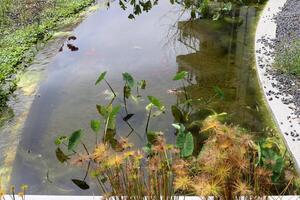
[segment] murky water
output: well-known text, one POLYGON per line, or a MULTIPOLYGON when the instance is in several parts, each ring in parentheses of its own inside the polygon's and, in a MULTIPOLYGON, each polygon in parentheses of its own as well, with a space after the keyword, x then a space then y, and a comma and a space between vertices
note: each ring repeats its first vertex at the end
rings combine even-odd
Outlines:
MULTIPOLYGON (((72 51, 65 46, 45 68, 44 76, 29 111, 23 128, 20 134, 20 142, 17 148, 11 172, 11 183, 17 185, 25 183, 30 186, 30 194, 94 194, 94 190, 81 191, 70 182, 71 178, 82 178, 83 174, 76 170, 67 167, 61 164, 56 160, 54 138, 62 134, 68 134, 80 128, 87 130, 85 136, 86 141, 93 136, 89 128, 90 120, 98 117, 95 105, 107 103, 105 91, 108 87, 103 84, 99 86, 94 85, 96 79, 101 72, 108 71, 107 79, 119 94, 123 92, 122 72, 129 72, 138 80, 147 79, 147 90, 142 94, 156 96, 166 105, 167 113, 151 121, 150 129, 163 131, 169 142, 175 142, 174 130, 171 125, 174 120, 169 107, 177 102, 177 97, 166 92, 170 89, 181 87, 171 79, 180 70, 188 70, 191 84, 187 87, 193 98, 209 98, 215 95, 213 87, 218 86, 225 92, 224 100, 213 101, 209 106, 219 112, 229 112, 232 122, 258 133, 268 125, 264 117, 254 69, 253 34, 257 13, 255 8, 242 8, 238 14, 244 21, 240 26, 223 22, 213 22, 206 20, 187 21, 189 15, 183 15, 179 21, 180 11, 178 7, 170 5, 167 1, 161 1, 158 6, 154 7, 149 13, 145 13, 133 20, 127 19, 128 13, 121 10, 117 3, 113 3, 110 9, 106 10, 101 9, 91 15, 74 30, 73 35, 78 38, 70 43, 79 50, 72 51)), ((135 114, 130 121, 136 131, 130 135, 128 139, 141 148, 146 140, 144 132, 146 121, 145 107, 147 103, 146 99, 138 104, 131 102, 128 109, 135 114)), ((121 115, 118 119, 118 135, 125 136, 130 132, 129 128, 122 120, 121 115)), ((124 116, 124 110, 120 113, 124 116)))

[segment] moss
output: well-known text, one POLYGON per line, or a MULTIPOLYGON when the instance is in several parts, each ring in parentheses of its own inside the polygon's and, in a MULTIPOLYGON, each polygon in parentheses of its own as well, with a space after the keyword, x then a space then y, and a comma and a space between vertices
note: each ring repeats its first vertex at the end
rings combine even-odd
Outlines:
POLYGON ((55 32, 57 28, 66 23, 72 21, 77 18, 79 13, 94 2, 96 0, 57 0, 58 5, 55 9, 53 8, 45 9, 41 15, 41 19, 39 24, 29 24, 14 31, 3 30, 3 26, 0 30, 2 32, 10 32, 0 39, 0 108, 4 107, 9 98, 9 95, 14 91, 16 87, 14 74, 26 67, 25 63, 29 64, 33 59, 37 51, 36 44, 45 42, 51 38, 55 32))

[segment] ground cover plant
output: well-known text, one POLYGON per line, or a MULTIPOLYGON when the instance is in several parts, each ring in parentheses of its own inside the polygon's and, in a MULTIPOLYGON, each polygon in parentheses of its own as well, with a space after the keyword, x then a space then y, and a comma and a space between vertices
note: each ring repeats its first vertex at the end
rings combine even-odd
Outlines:
POLYGON ((79 12, 94 2, 94 0, 58 0, 44 1, 40 0, 36 1, 28 0, 5 0, 0 2, 0 108, 3 108, 8 100, 9 96, 16 88, 16 80, 15 75, 20 69, 24 69, 31 61, 37 51, 38 44, 46 41, 51 38, 51 37, 57 28, 78 15, 79 12))
POLYGON ((279 45, 277 52, 276 50, 275 60, 274 67, 285 73, 287 73, 295 75, 300 76, 300 41, 296 41, 288 44, 287 43, 288 47, 283 46, 283 44, 279 45))
MULTIPOLYGON (((183 82, 181 90, 177 90, 176 94, 182 96, 183 101, 175 104, 171 109, 174 116, 173 126, 176 132, 176 144, 168 144, 162 132, 152 131, 149 125, 152 118, 163 114, 167 109, 157 97, 147 96, 149 103, 145 108, 146 116, 145 133, 147 141, 143 149, 138 149, 125 137, 118 136, 116 119, 122 108, 128 114, 122 119, 130 126, 130 120, 133 116, 127 108, 127 102, 141 97, 139 90, 146 90, 146 80, 137 81, 128 73, 123 73, 124 86, 122 96, 117 94, 105 78, 108 73, 102 72, 95 84, 106 83, 112 94, 112 98, 107 105, 96 105, 100 118, 91 121, 91 128, 94 133, 95 141, 91 147, 83 142, 84 130, 76 130, 70 135, 63 135, 56 138, 55 143, 57 145, 56 156, 61 163, 66 163, 86 170, 82 179, 72 179, 73 183, 84 190, 89 189, 88 176, 92 178, 105 198, 120 199, 124 196, 128 199, 142 199, 146 196, 150 199, 176 199, 181 195, 193 195, 200 196, 206 199, 210 196, 225 200, 240 199, 242 195, 249 199, 261 198, 271 195, 297 194, 299 179, 295 174, 285 149, 281 147, 274 137, 253 138, 249 132, 241 127, 223 122, 227 113, 216 113, 205 106, 205 101, 198 99, 190 99, 186 88, 188 72, 182 71, 174 76, 173 81, 183 82), (196 112, 202 112, 202 116, 195 119, 191 116, 196 112)), ((222 98, 222 91, 216 89, 216 97, 222 98)))

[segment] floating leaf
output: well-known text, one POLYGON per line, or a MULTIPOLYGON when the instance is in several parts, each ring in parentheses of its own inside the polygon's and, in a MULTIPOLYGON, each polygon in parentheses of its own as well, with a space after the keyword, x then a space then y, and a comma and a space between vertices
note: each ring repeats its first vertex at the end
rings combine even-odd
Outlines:
POLYGON ((68 148, 68 150, 74 150, 74 149, 79 142, 81 138, 82 134, 82 130, 78 130, 74 132, 73 132, 69 139, 68 148))
POLYGON ((91 125, 91 129, 95 132, 93 133, 98 133, 100 130, 101 126, 101 122, 98 120, 91 120, 90 127, 91 125))
POLYGON ((123 79, 126 83, 126 85, 127 85, 131 88, 135 87, 134 86, 134 80, 130 73, 124 72, 126 73, 121 74, 123 75, 123 79))
POLYGON ((188 72, 186 71, 182 71, 178 73, 173 77, 173 80, 177 80, 175 81, 180 80, 181 80, 187 77, 188 76, 188 72))
POLYGON ((60 148, 57 148, 56 151, 56 156, 58 160, 62 163, 63 163, 70 159, 67 155, 66 156, 60 148))
POLYGON ((105 77, 107 72, 106 71, 102 73, 101 73, 96 82, 95 85, 99 84, 102 80, 104 80, 105 77))
POLYGON ((74 179, 72 179, 72 182, 80 188, 80 189, 85 190, 89 189, 90 187, 84 180, 74 179))

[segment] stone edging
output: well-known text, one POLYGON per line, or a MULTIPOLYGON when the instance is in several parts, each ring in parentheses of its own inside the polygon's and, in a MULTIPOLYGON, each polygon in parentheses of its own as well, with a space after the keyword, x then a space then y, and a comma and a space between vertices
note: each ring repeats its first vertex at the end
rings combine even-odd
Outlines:
POLYGON ((257 27, 255 39, 255 48, 256 64, 257 72, 261 88, 264 94, 265 99, 276 123, 279 128, 285 143, 287 147, 294 159, 295 163, 296 170, 300 173, 300 141, 296 138, 300 130, 300 119, 294 116, 293 111, 291 108, 291 104, 289 105, 283 103, 281 99, 284 96, 277 95, 273 95, 279 93, 278 89, 273 86, 277 84, 277 82, 273 75, 268 72, 268 71, 272 66, 274 59, 273 55, 274 49, 273 45, 270 45, 270 41, 274 41, 276 38, 276 32, 277 26, 275 20, 273 19, 275 15, 279 13, 281 9, 288 0, 269 0, 262 13, 259 21, 257 27))

